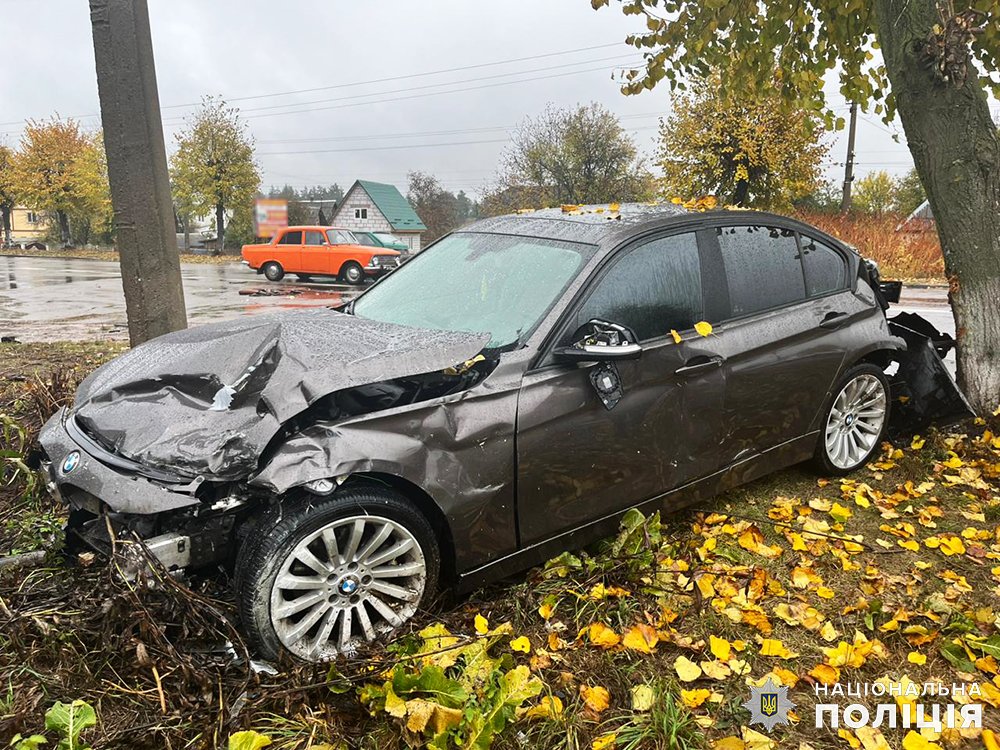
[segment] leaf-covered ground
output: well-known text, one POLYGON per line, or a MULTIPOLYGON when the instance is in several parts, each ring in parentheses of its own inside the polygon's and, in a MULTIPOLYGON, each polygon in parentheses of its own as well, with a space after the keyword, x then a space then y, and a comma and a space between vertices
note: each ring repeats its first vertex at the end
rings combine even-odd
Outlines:
MULTIPOLYGON (((96 709, 97 725, 82 734, 95 747, 223 747, 234 732, 242 746, 367 748, 438 747, 767 750, 780 747, 853 750, 997 747, 991 730, 816 729, 814 685, 839 683, 977 683, 979 694, 935 701, 982 702, 985 728, 1000 728, 1000 421, 994 416, 947 433, 933 433, 886 446, 880 459, 846 479, 821 479, 802 469, 788 470, 661 519, 629 515, 617 538, 565 555, 520 578, 425 612, 391 644, 328 667, 279 666, 278 675, 253 670, 231 620, 224 575, 193 582, 191 589, 166 579, 156 586, 128 587, 101 563, 67 569, 55 557, 42 569, 0 572, 0 747, 14 735, 42 731, 44 713, 57 701, 85 700, 96 709), (789 687, 793 722, 767 733, 748 724, 749 687, 770 678, 789 687)), ((85 370, 115 353, 106 346, 5 345, 0 409, 33 426, 41 410, 85 370)), ((39 498, 27 500, 0 492, 0 514, 17 502, 16 533, 5 529, 0 545, 31 547, 32 514, 58 515, 39 498)), ((887 699, 826 697, 819 702, 874 705, 887 699)), ((43 525, 35 546, 51 531, 43 525)))

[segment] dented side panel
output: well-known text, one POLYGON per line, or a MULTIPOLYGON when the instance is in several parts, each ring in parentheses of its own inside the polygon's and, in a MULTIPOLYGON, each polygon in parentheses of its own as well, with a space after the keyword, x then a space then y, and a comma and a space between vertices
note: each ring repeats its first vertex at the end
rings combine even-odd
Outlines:
POLYGON ((281 493, 316 479, 370 472, 387 473, 406 480, 426 491, 442 511, 452 531, 458 570, 477 566, 516 550, 514 429, 523 358, 513 353, 482 383, 461 394, 341 421, 316 422, 283 442, 249 484, 281 493))

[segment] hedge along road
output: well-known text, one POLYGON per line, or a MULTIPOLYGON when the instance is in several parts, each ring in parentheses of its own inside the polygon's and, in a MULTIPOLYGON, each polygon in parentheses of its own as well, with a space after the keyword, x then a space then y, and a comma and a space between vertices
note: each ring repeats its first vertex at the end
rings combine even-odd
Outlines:
MULTIPOLYGON (((0 336, 12 336, 22 342, 107 339, 124 340, 128 338, 124 301, 118 264, 114 262, 82 259, 0 256, 0 336)), ((181 264, 189 322, 191 326, 276 310, 339 305, 352 299, 359 290, 330 279, 300 283, 291 276, 277 283, 269 282, 239 263, 222 264, 181 264), (248 296, 240 291, 258 290, 285 292, 278 296, 248 296)), ((904 288, 901 303, 892 308, 920 313, 943 332, 954 333, 954 324, 944 288, 904 288)), ((954 355, 949 353, 949 366, 953 367, 954 355)))

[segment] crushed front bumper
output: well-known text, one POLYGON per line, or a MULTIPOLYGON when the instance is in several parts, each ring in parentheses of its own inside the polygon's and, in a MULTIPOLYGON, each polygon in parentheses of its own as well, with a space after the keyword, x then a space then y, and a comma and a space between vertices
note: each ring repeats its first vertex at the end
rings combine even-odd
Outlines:
POLYGON ((39 441, 47 458, 48 470, 46 480, 49 491, 72 507, 92 511, 96 500, 97 508, 102 503, 112 512, 134 515, 148 515, 198 505, 199 501, 189 485, 177 485, 189 492, 171 490, 134 472, 130 472, 112 465, 115 460, 122 461, 85 437, 78 429, 66 424, 71 418, 64 407, 45 424, 39 436, 39 441))

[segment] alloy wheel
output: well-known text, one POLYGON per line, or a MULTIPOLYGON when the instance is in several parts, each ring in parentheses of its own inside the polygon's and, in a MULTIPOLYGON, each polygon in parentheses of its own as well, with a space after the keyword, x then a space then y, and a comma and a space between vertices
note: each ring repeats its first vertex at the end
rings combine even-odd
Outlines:
POLYGON ((426 582, 426 564, 418 540, 405 527, 389 519, 370 515, 359 515, 339 519, 305 536, 290 552, 280 566, 271 590, 270 617, 276 635, 284 647, 302 659, 319 661, 355 651, 360 644, 390 632, 401 625, 414 614, 421 600, 426 582))
POLYGON ((825 430, 825 448, 830 462, 839 469, 849 469, 861 464, 874 449, 881 434, 886 415, 886 394, 883 382, 873 374, 863 373, 847 382, 835 399, 830 411, 825 430))

